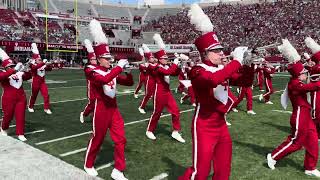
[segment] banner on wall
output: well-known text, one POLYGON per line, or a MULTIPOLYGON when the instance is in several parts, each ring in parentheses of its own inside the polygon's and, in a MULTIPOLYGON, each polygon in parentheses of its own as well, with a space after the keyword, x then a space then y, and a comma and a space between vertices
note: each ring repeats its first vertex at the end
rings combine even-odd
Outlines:
MULTIPOLYGON (((189 52, 194 50, 195 48, 194 44, 168 44, 167 46, 166 44, 165 51, 168 53, 189 53, 189 52)), ((155 44, 147 44, 147 45, 149 48, 151 52, 155 52, 159 51, 159 49, 157 45, 155 44)))

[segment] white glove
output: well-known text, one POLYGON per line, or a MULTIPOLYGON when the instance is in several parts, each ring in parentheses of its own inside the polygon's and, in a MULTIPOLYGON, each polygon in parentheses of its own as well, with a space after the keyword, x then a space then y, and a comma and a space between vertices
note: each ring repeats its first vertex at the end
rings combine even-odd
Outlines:
POLYGON ((43 63, 47 63, 47 59, 43 59, 43 63))
POLYGON ((29 62, 34 65, 35 64, 36 64, 35 60, 33 59, 29 62))
POLYGON ((248 50, 248 47, 241 46, 236 48, 235 48, 233 52, 232 53, 233 58, 242 64, 244 57, 245 52, 248 50))
POLYGON ((14 68, 16 72, 17 70, 17 72, 21 70, 19 69, 22 69, 23 65, 20 61, 19 64, 18 62, 14 68))
POLYGON ((178 65, 180 62, 180 58, 175 58, 173 62, 174 64, 178 65))
POLYGON ((184 54, 180 54, 180 58, 183 60, 188 60, 190 58, 188 56, 184 54))
POLYGON ((118 61, 117 66, 121 67, 122 69, 127 65, 129 65, 129 63, 127 59, 122 59, 118 61))
POLYGON ((144 64, 146 68, 147 67, 149 66, 149 63, 146 63, 144 64))

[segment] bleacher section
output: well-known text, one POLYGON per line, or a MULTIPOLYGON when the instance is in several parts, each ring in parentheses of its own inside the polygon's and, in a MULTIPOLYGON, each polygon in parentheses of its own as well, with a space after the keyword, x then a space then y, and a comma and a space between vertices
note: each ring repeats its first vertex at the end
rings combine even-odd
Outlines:
POLYGON ((181 11, 181 9, 175 8, 167 8, 165 9, 150 9, 148 15, 146 17, 145 21, 150 21, 158 18, 162 16, 170 15, 174 15, 181 11))
POLYGON ((146 11, 146 9, 141 9, 133 8, 129 8, 130 11, 133 16, 138 16, 143 17, 146 11))
POLYGON ((102 17, 116 18, 119 19, 123 17, 125 18, 129 18, 129 15, 128 10, 129 9, 120 7, 105 5, 94 5, 96 10, 97 10, 98 14, 102 17))

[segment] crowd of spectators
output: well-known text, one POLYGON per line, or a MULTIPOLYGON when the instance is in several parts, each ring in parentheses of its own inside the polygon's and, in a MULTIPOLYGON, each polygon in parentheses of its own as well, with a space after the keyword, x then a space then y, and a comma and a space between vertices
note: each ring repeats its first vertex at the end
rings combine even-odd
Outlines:
MULTIPOLYGON (((305 1, 297 0, 292 1, 280 1, 272 3, 268 3, 245 5, 233 5, 221 4, 217 6, 212 6, 204 8, 204 12, 209 16, 214 26, 214 30, 225 47, 233 48, 239 45, 246 45, 252 47, 259 47, 279 42, 284 38, 288 38, 291 42, 295 44, 297 49, 300 50, 304 49, 302 44, 305 37, 310 36, 317 39, 320 39, 320 14, 318 11, 320 7, 320 1, 316 0, 305 1)), ((190 24, 187 8, 176 15, 160 17, 158 20, 149 22, 143 29, 146 31, 160 30, 165 42, 169 44, 176 44, 193 43, 195 39, 201 32, 195 30, 194 26, 190 24)))

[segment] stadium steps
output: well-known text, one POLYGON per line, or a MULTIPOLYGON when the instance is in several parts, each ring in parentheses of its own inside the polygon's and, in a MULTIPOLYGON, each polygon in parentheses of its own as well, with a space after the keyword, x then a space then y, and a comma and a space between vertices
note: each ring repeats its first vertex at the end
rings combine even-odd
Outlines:
POLYGON ((145 20, 148 15, 148 14, 150 10, 148 8, 147 10, 142 17, 142 24, 145 24, 145 20))
POLYGON ((99 15, 94 5, 92 4, 90 4, 91 10, 92 10, 95 17, 99 17, 99 15))
POLYGON ((130 21, 130 24, 134 23, 133 22, 133 16, 129 8, 125 8, 127 9, 130 21))
POLYGON ((59 11, 55 4, 54 4, 52 0, 48 0, 48 2, 52 8, 53 8, 54 12, 59 13, 59 11))
POLYGON ((0 150, 0 159, 6 164, 1 166, 1 177, 5 179, 45 179, 47 180, 52 179, 59 180, 66 179, 89 180, 99 180, 102 178, 96 177, 92 177, 88 175, 82 170, 59 159, 27 144, 9 136, 2 136, 1 134, 0 139, 1 143, 0 150))
POLYGON ((115 37, 115 39, 119 39, 124 43, 122 44, 126 44, 131 38, 131 34, 130 31, 122 30, 117 30, 113 29, 112 32, 114 33, 115 37))

